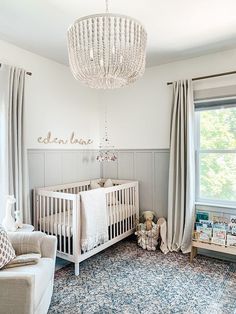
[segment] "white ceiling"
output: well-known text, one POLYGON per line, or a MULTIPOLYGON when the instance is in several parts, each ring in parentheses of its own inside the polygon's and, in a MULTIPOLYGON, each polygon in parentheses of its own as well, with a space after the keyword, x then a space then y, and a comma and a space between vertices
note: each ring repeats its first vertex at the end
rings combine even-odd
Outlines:
MULTIPOLYGON (((139 19, 146 28, 148 35, 147 64, 151 66, 231 48, 236 47, 236 0, 230 0, 118 0, 109 0, 110 12, 126 14, 139 19)), ((0 0, 0 38, 30 51, 64 64, 68 64, 66 41, 66 32, 69 25, 77 18, 86 15, 103 12, 105 11, 105 0, 0 0)))

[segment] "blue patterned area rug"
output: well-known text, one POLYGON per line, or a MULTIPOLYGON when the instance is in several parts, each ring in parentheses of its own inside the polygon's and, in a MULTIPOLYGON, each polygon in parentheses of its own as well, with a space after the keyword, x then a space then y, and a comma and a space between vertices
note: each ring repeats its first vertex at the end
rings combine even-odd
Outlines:
POLYGON ((138 313, 147 314, 168 313, 207 314, 236 313, 236 264, 200 256, 197 257, 191 265, 189 261, 189 256, 178 253, 170 253, 163 255, 160 251, 152 252, 144 251, 133 241, 129 239, 121 242, 81 263, 80 269, 81 273, 79 277, 75 277, 73 265, 71 264, 57 271, 55 277, 54 293, 49 311, 49 314, 57 313, 70 314, 74 313, 78 314, 97 313, 105 314, 115 313, 134 314, 138 313))

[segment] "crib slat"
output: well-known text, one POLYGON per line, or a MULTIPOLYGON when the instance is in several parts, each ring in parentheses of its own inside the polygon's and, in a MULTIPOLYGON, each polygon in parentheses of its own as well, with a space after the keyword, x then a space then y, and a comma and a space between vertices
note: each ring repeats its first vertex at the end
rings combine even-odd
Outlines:
POLYGON ((126 188, 125 191, 125 230, 127 233, 128 229, 128 213, 127 198, 127 194, 128 190, 126 188))
POLYGON ((63 234, 64 241, 63 241, 64 243, 63 252, 66 253, 66 226, 65 228, 66 222, 66 201, 67 200, 63 199, 63 222, 64 236, 63 234))
POLYGON ((46 223, 45 218, 46 220, 46 197, 42 195, 42 197, 40 194, 40 231, 44 231, 45 232, 46 223), (45 217, 42 216, 44 215, 45 217))
POLYGON ((130 197, 129 196, 130 192, 130 188, 128 188, 127 191, 127 201, 128 205, 127 203, 128 211, 128 230, 132 229, 130 227, 130 197))
MULTIPOLYGON (((70 208, 71 202, 70 200, 66 201, 68 202, 68 223, 67 230, 68 246, 68 252, 70 255, 71 250, 70 252, 70 208)), ((73 217, 72 218, 73 220, 73 217)))
POLYGON ((53 236, 54 232, 54 224, 53 220, 54 216, 53 217, 54 213, 54 200, 55 199, 51 198, 50 214, 51 222, 51 233, 53 236))
POLYGON ((108 223, 109 229, 108 227, 109 231, 109 241, 111 238, 111 220, 110 213, 109 198, 109 194, 110 193, 106 194, 106 201, 107 211, 108 219, 108 223))
POLYGON ((115 218, 116 216, 115 221, 115 230, 116 228, 115 235, 117 238, 118 234, 118 215, 117 200, 117 191, 114 192, 115 207, 115 218))
POLYGON ((132 208, 132 212, 133 222, 133 226, 137 225, 136 224, 135 217, 135 191, 133 186, 132 188, 132 202, 133 200, 132 205, 133 205, 132 208))
POLYGON ((55 199, 55 219, 54 226, 55 226, 54 230, 55 228, 54 233, 57 238, 58 232, 58 205, 59 199, 55 199))
POLYGON ((39 196, 39 231, 41 231, 41 218, 42 220, 41 213, 41 208, 42 200, 42 196, 39 196))
POLYGON ((112 202, 111 193, 109 193, 109 206, 110 210, 111 224, 110 228, 111 230, 111 240, 113 237, 113 223, 114 225, 113 218, 113 213, 112 202))
POLYGON ((122 189, 122 224, 123 228, 122 233, 124 233, 124 229, 125 231, 124 226, 125 215, 124 208, 125 204, 124 203, 124 189, 122 189))
POLYGON ((112 240, 114 237, 114 215, 113 200, 113 193, 111 192, 109 193, 110 197, 110 205, 111 213, 112 227, 112 240))
POLYGON ((39 207, 38 201, 39 203, 38 198, 38 194, 37 196, 35 189, 34 192, 34 206, 35 206, 34 208, 36 212, 34 212, 34 222, 35 230, 38 230, 38 205, 39 207))
POLYGON ((119 190, 118 194, 119 192, 119 214, 120 228, 120 236, 122 233, 122 226, 121 221, 122 223, 122 216, 123 218, 122 214, 121 210, 122 212, 121 205, 121 190, 119 190))
POLYGON ((48 235, 49 233, 49 197, 46 197, 46 207, 47 215, 45 219, 46 219, 47 231, 48 235))
POLYGON ((59 199, 59 239, 60 237, 59 242, 59 250, 62 251, 62 211, 61 213, 62 205, 62 199, 59 199))

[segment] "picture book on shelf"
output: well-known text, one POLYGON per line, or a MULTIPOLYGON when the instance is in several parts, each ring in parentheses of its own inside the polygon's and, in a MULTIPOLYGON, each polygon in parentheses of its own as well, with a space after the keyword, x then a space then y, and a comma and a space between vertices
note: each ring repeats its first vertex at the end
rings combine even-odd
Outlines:
POLYGON ((225 246, 225 239, 216 237, 213 237, 211 241, 213 244, 221 245, 225 246))
POLYGON ((204 211, 201 211, 197 210, 196 213, 196 222, 200 222, 200 220, 209 220, 209 213, 204 211))
POLYGON ((236 236, 228 234, 227 237, 227 246, 232 246, 236 247, 236 236))
POLYGON ((226 239, 226 230, 219 228, 213 228, 213 238, 226 239))
POLYGON ((236 254, 236 215, 232 215, 226 212, 222 208, 222 213, 220 210, 215 212, 211 211, 207 211, 196 209, 196 217, 194 227, 193 236, 193 240, 196 241, 218 245, 213 248, 217 251, 217 246, 230 247, 235 247, 235 256, 236 254))

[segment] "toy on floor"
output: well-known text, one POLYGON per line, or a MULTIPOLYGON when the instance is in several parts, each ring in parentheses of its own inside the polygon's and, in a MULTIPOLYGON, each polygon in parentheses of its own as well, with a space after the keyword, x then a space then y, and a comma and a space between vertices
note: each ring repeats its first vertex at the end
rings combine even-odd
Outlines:
POLYGON ((160 250, 165 254, 167 254, 169 250, 168 251, 167 242, 167 224, 165 218, 159 218, 157 221, 157 218, 154 212, 150 211, 145 211, 138 222, 136 226, 136 230, 135 234, 137 235, 138 245, 142 247, 144 249, 155 251, 157 247, 157 246, 160 242, 160 250))
POLYGON ((137 235, 138 239, 138 245, 142 247, 144 249, 155 251, 158 243, 159 233, 159 226, 153 222, 154 218, 156 218, 155 213, 151 211, 144 211, 142 218, 146 221, 143 223, 138 223, 137 225, 137 229, 135 233, 137 235))

